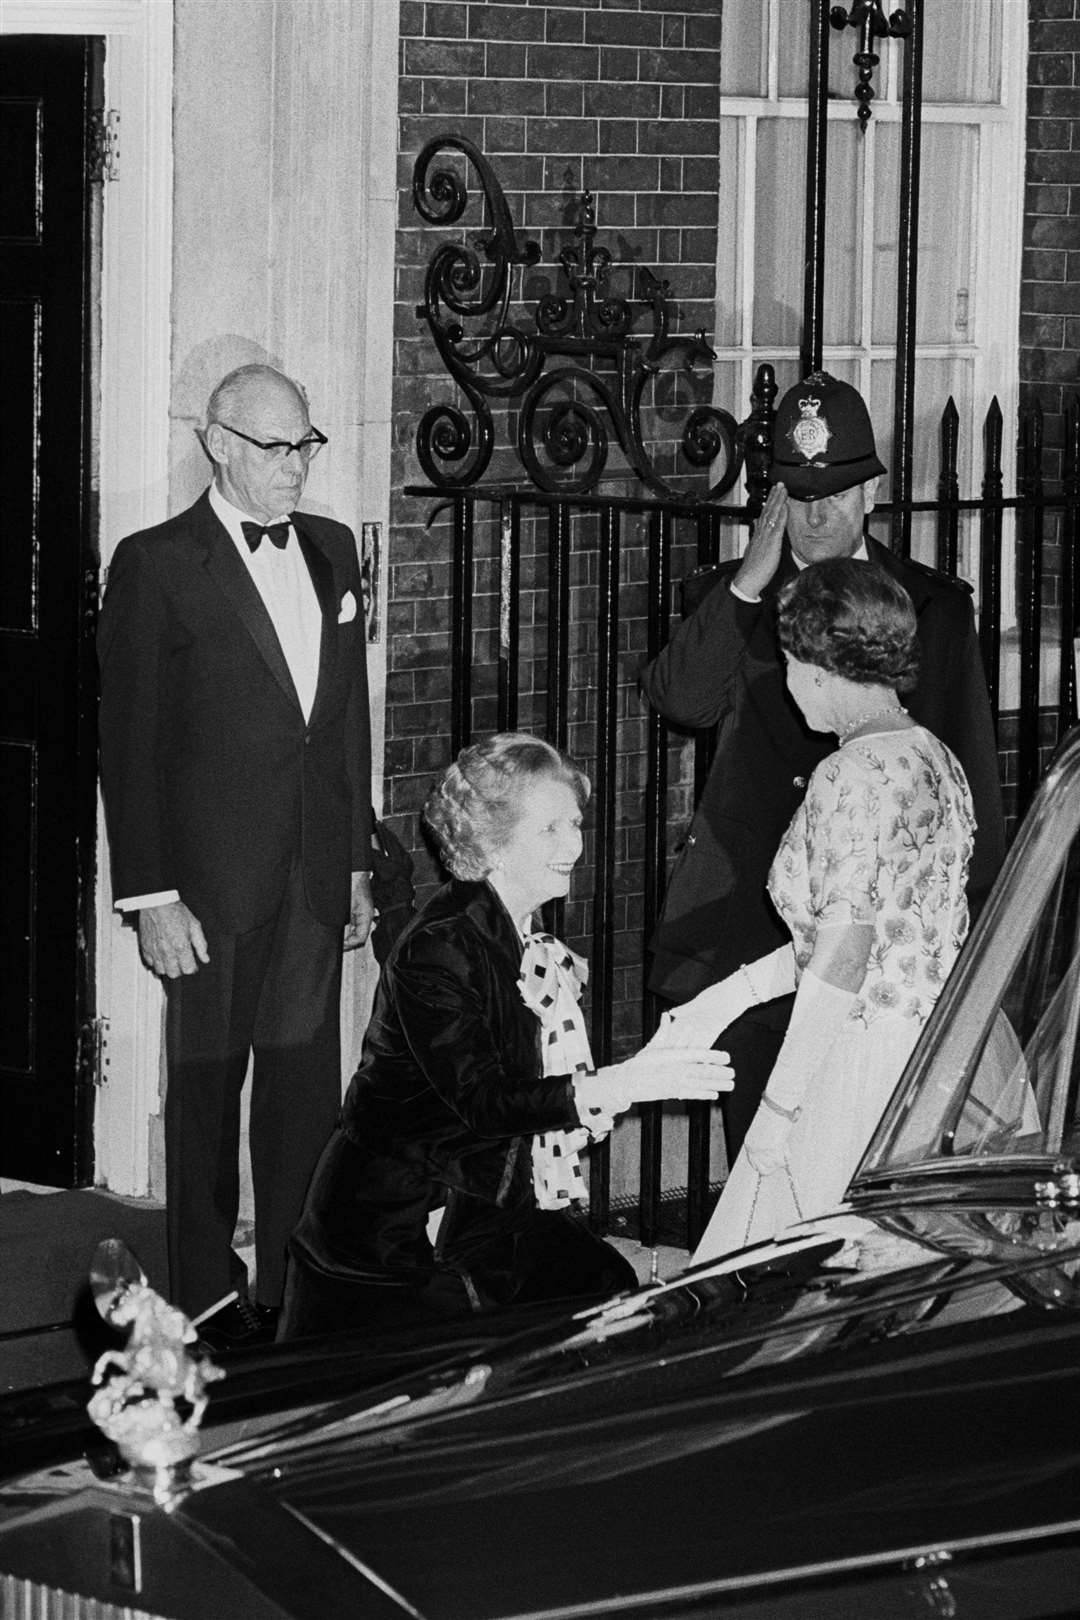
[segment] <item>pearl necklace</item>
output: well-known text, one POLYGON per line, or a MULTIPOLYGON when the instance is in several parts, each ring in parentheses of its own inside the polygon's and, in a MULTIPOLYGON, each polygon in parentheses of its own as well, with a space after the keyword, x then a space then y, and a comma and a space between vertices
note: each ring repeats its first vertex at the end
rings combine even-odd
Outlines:
POLYGON ((844 745, 858 729, 872 721, 889 716, 907 716, 908 711, 900 705, 890 704, 862 712, 855 717, 837 733, 840 745, 844 745))

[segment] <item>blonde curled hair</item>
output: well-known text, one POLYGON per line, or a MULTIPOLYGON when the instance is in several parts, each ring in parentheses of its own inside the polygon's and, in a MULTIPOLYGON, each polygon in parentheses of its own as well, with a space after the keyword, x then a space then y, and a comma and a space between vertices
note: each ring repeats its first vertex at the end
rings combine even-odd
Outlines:
POLYGON ((445 866, 457 879, 482 880, 495 866, 499 851, 511 835, 523 810, 523 794, 539 779, 560 782, 570 788, 582 810, 590 795, 590 781, 569 756, 529 733, 500 733, 464 749, 436 782, 423 808, 423 820, 435 839, 445 866))

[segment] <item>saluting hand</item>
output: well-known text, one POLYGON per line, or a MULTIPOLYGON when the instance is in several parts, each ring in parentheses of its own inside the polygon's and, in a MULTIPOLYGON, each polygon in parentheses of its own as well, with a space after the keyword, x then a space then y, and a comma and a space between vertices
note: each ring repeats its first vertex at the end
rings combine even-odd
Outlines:
POLYGON ((754 526, 749 544, 741 566, 734 578, 733 585, 743 594, 752 598, 760 597, 779 567, 783 539, 786 529, 788 498, 785 486, 780 482, 772 486, 761 513, 754 526))

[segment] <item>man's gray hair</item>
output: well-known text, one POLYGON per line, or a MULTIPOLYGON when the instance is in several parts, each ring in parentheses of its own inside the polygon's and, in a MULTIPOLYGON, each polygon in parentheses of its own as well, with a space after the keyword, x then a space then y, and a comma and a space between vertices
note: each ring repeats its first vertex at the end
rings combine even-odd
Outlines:
POLYGON ((206 427, 225 421, 236 412, 250 384, 271 380, 287 383, 308 408, 307 392, 299 383, 276 368, 263 363, 249 363, 231 370, 216 386, 209 397, 206 412, 206 427))

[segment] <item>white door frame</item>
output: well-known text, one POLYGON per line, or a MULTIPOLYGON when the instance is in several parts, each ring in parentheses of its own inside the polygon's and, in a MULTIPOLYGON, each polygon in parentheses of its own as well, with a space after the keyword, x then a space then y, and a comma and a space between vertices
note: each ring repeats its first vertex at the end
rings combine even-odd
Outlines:
MULTIPOLYGON (((167 509, 171 306, 173 0, 0 0, 0 34, 98 35, 105 39, 105 106, 119 114, 118 177, 104 184, 100 379, 100 533, 103 566, 119 536, 163 519, 167 509)), ((162 995, 112 913, 103 829, 99 810, 96 955, 96 1006, 107 1014, 104 1079, 97 1096, 95 1115, 96 1180, 122 1193, 146 1193, 149 1174, 147 1118, 158 1110, 162 995)))

